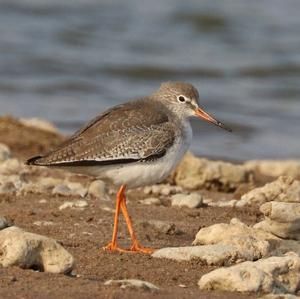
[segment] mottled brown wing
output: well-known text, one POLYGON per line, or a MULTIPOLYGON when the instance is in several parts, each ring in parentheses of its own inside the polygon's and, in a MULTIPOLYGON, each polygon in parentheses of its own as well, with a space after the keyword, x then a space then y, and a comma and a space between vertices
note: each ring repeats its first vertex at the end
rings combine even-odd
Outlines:
POLYGON ((154 158, 164 155, 167 149, 173 144, 175 137, 175 127, 169 120, 168 116, 159 105, 155 105, 147 100, 140 100, 115 107, 105 112, 90 122, 82 129, 75 133, 72 137, 59 147, 43 157, 35 157, 29 160, 27 164, 54 166, 96 164, 104 164, 125 163, 154 158))

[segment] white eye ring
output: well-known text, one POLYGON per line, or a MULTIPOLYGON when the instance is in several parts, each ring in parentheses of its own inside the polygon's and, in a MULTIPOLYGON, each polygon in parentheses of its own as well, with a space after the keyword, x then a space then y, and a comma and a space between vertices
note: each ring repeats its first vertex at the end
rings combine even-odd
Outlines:
POLYGON ((177 97, 177 100, 181 103, 183 103, 187 101, 185 97, 181 95, 177 97))

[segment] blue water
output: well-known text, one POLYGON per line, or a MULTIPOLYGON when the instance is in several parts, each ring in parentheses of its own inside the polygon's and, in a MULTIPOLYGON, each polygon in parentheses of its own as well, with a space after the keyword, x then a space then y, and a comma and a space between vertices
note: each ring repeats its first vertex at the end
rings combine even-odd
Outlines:
POLYGON ((1 0, 0 6, 0 113, 23 117, 40 117, 50 120, 66 133, 71 133, 89 119, 108 107, 130 99, 151 93, 163 81, 180 80, 192 83, 199 89, 202 107, 235 130, 233 135, 202 122, 193 122, 195 135, 192 150, 200 155, 243 160, 255 158, 300 158, 300 0, 276 0, 174 1, 147 1, 48 0, 1 0))

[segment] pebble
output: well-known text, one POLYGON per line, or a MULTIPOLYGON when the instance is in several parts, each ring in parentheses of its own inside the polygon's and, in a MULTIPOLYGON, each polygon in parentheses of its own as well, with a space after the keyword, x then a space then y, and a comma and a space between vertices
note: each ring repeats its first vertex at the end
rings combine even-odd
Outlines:
POLYGON ((55 223, 51 221, 36 221, 32 224, 39 226, 50 226, 55 225, 55 223))
POLYGON ((148 205, 161 205, 161 200, 159 198, 153 197, 149 197, 147 198, 146 198, 140 201, 141 204, 148 205))
POLYGON ((167 234, 171 234, 179 231, 176 228, 175 224, 169 222, 157 220, 150 220, 146 222, 144 222, 144 225, 149 225, 161 233, 167 234))
POLYGON ((142 289, 148 291, 155 291, 159 290, 159 288, 153 284, 149 282, 141 280, 135 279, 124 279, 120 280, 109 280, 104 283, 104 285, 113 285, 118 286, 123 289, 130 288, 135 288, 142 289))
POLYGON ((183 206, 190 208, 197 208, 201 206, 202 204, 202 196, 198 193, 193 193, 189 194, 176 194, 171 197, 171 205, 174 206, 184 207, 183 206))
POLYGON ((169 195, 178 193, 183 191, 181 187, 168 184, 157 184, 155 185, 143 187, 145 188, 143 190, 145 194, 153 194, 167 196, 169 195))
POLYGON ((68 208, 78 208, 82 209, 87 207, 88 206, 88 202, 84 200, 75 200, 73 201, 67 201, 62 204, 59 208, 59 210, 62 210, 68 208))

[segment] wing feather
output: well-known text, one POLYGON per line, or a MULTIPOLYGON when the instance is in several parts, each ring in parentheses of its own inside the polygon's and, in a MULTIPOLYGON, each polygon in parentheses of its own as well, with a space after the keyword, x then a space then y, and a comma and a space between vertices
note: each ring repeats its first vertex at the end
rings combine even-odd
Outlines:
POLYGON ((59 166, 91 164, 103 164, 126 163, 156 158, 162 156, 173 143, 176 136, 175 125, 170 121, 167 113, 163 111, 162 107, 149 105, 149 101, 139 101, 115 107, 105 112, 90 122, 82 129, 77 132, 68 140, 60 146, 43 157, 38 157, 28 160, 29 164, 51 166, 59 166))

